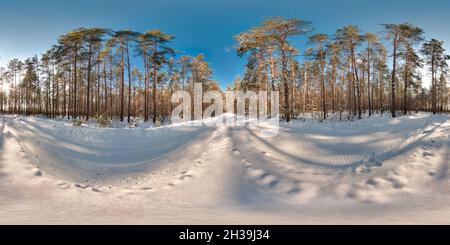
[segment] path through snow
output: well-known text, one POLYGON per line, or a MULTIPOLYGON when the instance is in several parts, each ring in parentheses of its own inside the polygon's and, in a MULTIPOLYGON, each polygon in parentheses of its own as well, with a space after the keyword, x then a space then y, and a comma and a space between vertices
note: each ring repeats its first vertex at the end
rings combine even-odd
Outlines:
POLYGON ((318 124, 296 122, 281 125, 279 136, 272 138, 260 138, 257 128, 251 128, 169 126, 160 128, 108 129, 71 126, 68 122, 29 117, 1 117, 0 156, 0 223, 110 223, 187 224, 208 223, 218 224, 353 223, 450 223, 450 183, 449 179, 450 149, 450 121, 447 115, 433 116, 425 112, 395 119, 375 117, 353 122, 318 124))

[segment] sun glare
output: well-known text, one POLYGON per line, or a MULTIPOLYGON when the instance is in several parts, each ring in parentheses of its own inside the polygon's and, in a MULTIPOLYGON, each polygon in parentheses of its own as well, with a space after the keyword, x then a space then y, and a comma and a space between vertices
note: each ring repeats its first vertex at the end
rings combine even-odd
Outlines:
POLYGON ((9 84, 3 84, 3 82, 0 86, 0 90, 2 93, 9 94, 10 90, 9 84))

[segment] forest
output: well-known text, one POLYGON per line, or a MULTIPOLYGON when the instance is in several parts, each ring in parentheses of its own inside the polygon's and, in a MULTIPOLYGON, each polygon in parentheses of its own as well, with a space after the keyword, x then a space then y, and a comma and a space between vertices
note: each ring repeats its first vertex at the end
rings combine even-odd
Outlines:
MULTIPOLYGON (((228 83, 226 91, 280 91, 280 114, 285 121, 309 115, 321 122, 333 115, 341 120, 353 120, 378 114, 388 113, 394 117, 416 111, 429 111, 434 114, 449 111, 448 62, 450 56, 446 53, 442 40, 426 39, 424 30, 408 23, 398 24, 380 24, 379 34, 365 33, 355 25, 345 26, 333 33, 325 34, 316 32, 311 22, 299 19, 288 19, 281 17, 267 18, 258 26, 234 36, 236 55, 248 61, 241 75, 237 75, 233 82, 228 83), (428 73, 431 81, 428 87, 425 82, 428 73)), ((114 30, 102 28, 78 28, 59 37, 56 43, 41 55, 35 55, 24 60, 14 59, 9 61, 7 67, 0 67, 1 88, 0 99, 0 113, 31 115, 43 114, 50 118, 61 117, 86 121, 93 118, 106 122, 113 119, 130 122, 138 118, 158 124, 168 123, 173 105, 170 97, 175 91, 186 90, 193 94, 194 83, 201 83, 204 90, 214 90, 222 92, 218 81, 212 80, 213 72, 203 55, 190 56, 181 51, 171 48, 171 41, 176 37, 155 29, 144 33, 127 30, 114 30)))
POLYGON ((450 220, 450 132, 449 34, 444 25, 450 21, 450 3, 425 3, 421 1, 391 1, 380 4, 367 1, 285 1, 290 3, 250 1, 160 1, 108 1, 107 10, 103 1, 88 1, 68 6, 60 1, 5 2, 0 20, 3 35, 0 43, 0 224, 241 224, 448 224, 450 220))

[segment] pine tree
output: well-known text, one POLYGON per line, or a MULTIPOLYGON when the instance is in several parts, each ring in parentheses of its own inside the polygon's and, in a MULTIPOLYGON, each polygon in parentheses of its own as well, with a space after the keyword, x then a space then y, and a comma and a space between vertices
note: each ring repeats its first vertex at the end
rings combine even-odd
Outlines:
POLYGON ((430 66, 431 76, 432 81, 431 84, 431 105, 433 114, 436 114, 438 112, 437 101, 437 89, 438 85, 437 76, 439 66, 442 66, 445 61, 449 57, 445 54, 445 50, 443 47, 443 42, 435 39, 431 39, 430 41, 424 43, 421 52, 425 55, 426 59, 426 63, 430 66))

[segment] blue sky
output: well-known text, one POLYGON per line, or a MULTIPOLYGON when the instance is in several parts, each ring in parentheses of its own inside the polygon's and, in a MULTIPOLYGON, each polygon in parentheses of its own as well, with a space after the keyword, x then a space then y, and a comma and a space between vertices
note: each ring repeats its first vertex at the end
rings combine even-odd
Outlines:
MULTIPOLYGON (((450 41, 450 1, 442 0, 425 1, 415 0, 379 0, 375 1, 361 0, 343 0, 339 1, 323 0, 272 0, 268 1, 246 0, 188 0, 130 0, 126 1, 112 0, 95 0, 61 1, 46 0, 38 1, 17 0, 13 1, 1 1, 0 6, 0 65, 4 66, 7 60, 14 57, 23 58, 42 53, 54 43, 60 35, 77 27, 106 27, 114 29, 130 29, 143 32, 152 29, 159 29, 177 37, 171 44, 176 49, 193 56, 203 52, 214 72, 214 79, 220 82, 223 88, 238 74, 242 73, 246 59, 237 57, 232 48, 234 44, 233 36, 259 24, 265 17, 276 16, 295 17, 312 21, 317 32, 331 34, 338 28, 350 24, 358 25, 363 32, 381 32, 380 23, 396 23, 409 22, 425 29, 427 39, 434 38, 444 40, 448 49, 450 41)), ((304 50, 307 44, 297 39, 296 46, 304 50)))

